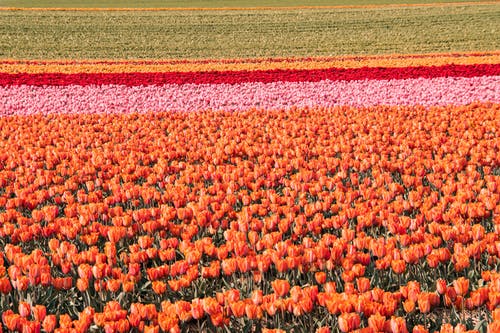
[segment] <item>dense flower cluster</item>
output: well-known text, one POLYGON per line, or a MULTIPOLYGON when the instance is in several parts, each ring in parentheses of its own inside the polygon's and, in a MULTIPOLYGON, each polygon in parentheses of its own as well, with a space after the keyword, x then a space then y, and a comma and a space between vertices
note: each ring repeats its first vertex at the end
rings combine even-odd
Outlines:
POLYGON ((187 111, 212 110, 237 111, 252 109, 289 109, 293 107, 329 107, 346 105, 360 107, 379 105, 465 105, 474 102, 489 102, 500 103, 500 53, 492 52, 481 54, 382 56, 295 59, 267 59, 138 61, 21 61, 7 60, 0 62, 0 115, 58 114, 63 113, 137 113, 164 111, 187 111))
POLYGON ((481 325, 492 333, 500 329, 500 156, 498 149, 500 103, 475 103, 463 106, 292 107, 286 110, 254 109, 238 112, 206 111, 129 114, 14 115, 0 118, 0 309, 5 330, 61 332, 102 329, 108 332, 128 332, 134 329, 147 332, 211 331, 224 325, 231 331, 283 332, 294 327, 313 332, 476 332, 477 318, 485 318, 481 325))

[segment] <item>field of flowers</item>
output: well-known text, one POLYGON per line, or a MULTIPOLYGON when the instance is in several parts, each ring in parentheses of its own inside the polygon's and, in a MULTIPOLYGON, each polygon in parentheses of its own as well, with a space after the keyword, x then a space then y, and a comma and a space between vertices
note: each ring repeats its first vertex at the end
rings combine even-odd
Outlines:
MULTIPOLYGON (((295 57, 282 53, 282 57, 184 57, 193 44, 177 50, 183 57, 157 60, 138 50, 136 59, 54 57, 49 49, 41 59, 33 53, 14 50, 0 61, 0 332, 218 332, 499 333, 500 323, 500 49, 482 47, 475 51, 460 51, 462 45, 486 45, 466 33, 460 43, 442 39, 433 52, 295 57)), ((66 19, 78 12, 65 10, 54 14, 66 19)), ((151 50, 161 50, 151 38, 151 50)), ((0 36, 3 46, 13 41, 0 36)), ((13 8, 6 14, 21 17, 13 8)))

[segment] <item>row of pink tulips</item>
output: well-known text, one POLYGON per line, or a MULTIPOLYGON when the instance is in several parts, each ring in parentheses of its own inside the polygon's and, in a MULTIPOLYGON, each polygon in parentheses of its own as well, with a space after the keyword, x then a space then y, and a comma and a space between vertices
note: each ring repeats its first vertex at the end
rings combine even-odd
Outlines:
POLYGON ((286 109, 292 107, 320 106, 328 107, 338 105, 362 107, 377 105, 465 105, 478 101, 500 103, 500 76, 481 76, 483 77, 461 78, 443 77, 430 79, 424 78, 397 80, 326 81, 313 82, 289 82, 225 84, 197 84, 126 87, 122 85, 56 86, 0 86, 0 115, 12 115, 70 113, 121 113, 159 111, 191 111, 211 109, 215 110, 236 111, 254 108, 261 109, 286 109))

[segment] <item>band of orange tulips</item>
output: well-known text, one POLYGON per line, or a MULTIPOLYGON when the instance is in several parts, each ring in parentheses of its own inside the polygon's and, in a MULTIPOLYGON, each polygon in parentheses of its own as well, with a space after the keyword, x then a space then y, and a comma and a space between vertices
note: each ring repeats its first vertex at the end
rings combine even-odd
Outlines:
POLYGON ((35 74, 42 73, 59 73, 63 74, 84 73, 135 73, 158 72, 195 72, 218 71, 247 71, 270 70, 297 70, 334 68, 391 67, 398 68, 407 67, 457 65, 484 64, 500 64, 500 51, 493 51, 489 52, 406 55, 356 56, 331 57, 297 58, 247 59, 218 59, 182 60, 52 60, 16 60, 8 59, 0 60, 0 73, 6 73, 10 74, 23 73, 35 74))
MULTIPOLYGON (((487 103, 455 107, 429 108, 412 107, 334 108, 298 108, 287 113, 248 111, 243 117, 235 113, 211 112, 194 114, 86 115, 0 117, 0 133, 4 139, 0 179, 1 237, 9 240, 0 257, 0 292, 11 297, 38 288, 49 288, 56 294, 93 295, 94 291, 109 297, 101 306, 81 308, 77 319, 34 302, 20 301, 2 314, 4 328, 26 332, 54 332, 71 325, 87 332, 91 325, 117 332, 160 330, 177 332, 198 320, 211 322, 213 326, 231 328, 230 319, 271 320, 284 315, 298 317, 317 310, 336 321, 341 332, 350 332, 362 326, 378 332, 410 332, 427 332, 400 315, 427 315, 434 310, 491 312, 490 332, 499 332, 500 274, 495 270, 499 261, 499 204, 496 143, 491 129, 497 128, 499 105, 487 103), (199 280, 254 281, 256 287, 246 294, 236 289, 215 289, 198 298, 185 300, 180 292, 195 289, 199 280), (149 301, 123 306, 113 298, 119 293, 132 296, 135 288, 142 288, 165 301, 149 301), (319 140, 309 162, 292 153, 295 146, 304 147, 318 132, 330 140, 319 140), (443 275, 444 267, 453 276, 426 283, 413 280, 413 273, 433 269, 443 275), (283 182, 282 195, 266 190, 286 177, 288 164, 302 167, 283 182), (244 176, 263 171, 273 158, 275 167, 267 180, 244 176), (393 132, 398 135, 376 146, 379 157, 373 159, 376 139, 393 132), (370 278, 373 270, 391 282, 401 281, 395 287, 370 278), (223 230, 223 237, 216 243, 215 236, 201 235, 200 230, 223 230), (462 135, 464 127, 478 142, 472 150, 462 135), (47 239, 35 250, 23 249, 22 244, 47 239), (282 278, 300 270, 304 283, 282 278), (310 203, 306 196, 295 198, 301 190, 321 199, 310 203), (413 151, 409 158, 404 153, 390 154, 404 146, 413 151), (114 148, 103 150, 90 146, 97 141, 114 148), (404 216, 403 212, 419 209, 417 217, 404 216), (438 139, 442 154, 431 154, 438 139), (239 212, 230 204, 238 200, 243 206, 239 212), (357 139, 345 142, 339 131, 357 139), (287 218, 262 218, 270 212, 287 218), (473 267, 482 256, 482 272, 473 267), (364 171, 370 170, 370 178, 358 179, 364 171), (208 138, 215 143, 199 151, 208 138), (487 229, 480 222, 491 216, 487 229), (30 209, 31 216, 23 216, 22 209, 30 209), (219 217, 232 213, 232 221, 219 217), (356 230, 348 225, 356 217, 356 230), (287 147, 277 156, 276 147, 287 147), (25 135, 11 135, 14 128, 25 135), (36 161, 35 156, 45 156, 43 161, 36 161), (231 187, 218 185, 227 180, 231 187), (334 123, 346 124, 336 130, 334 123), (34 169, 23 166, 30 161, 34 169), (232 140, 217 135, 222 132, 232 140), (480 164, 482 176, 474 163, 480 164), (474 270, 474 277, 465 277, 474 270)), ((443 323, 440 333, 450 332, 443 323)))

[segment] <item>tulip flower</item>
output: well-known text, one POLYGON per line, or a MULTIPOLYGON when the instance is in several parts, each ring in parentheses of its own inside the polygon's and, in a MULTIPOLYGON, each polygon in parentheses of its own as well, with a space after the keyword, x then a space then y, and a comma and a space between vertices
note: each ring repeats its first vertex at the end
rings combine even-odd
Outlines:
POLYGON ((315 275, 315 279, 318 284, 324 284, 326 281, 326 273, 324 272, 316 272, 315 275))
POLYGON ((442 295, 446 293, 447 286, 447 282, 443 279, 439 279, 436 281, 437 291, 440 295, 442 295))
POLYGON ((282 297, 289 293, 290 288, 290 285, 288 281, 284 280, 275 280, 271 282, 272 287, 274 291, 279 297, 282 297))
POLYGON ((316 329, 315 333, 330 333, 331 331, 329 327, 320 327, 316 329))
POLYGON ((462 296, 466 295, 469 289, 469 280, 463 277, 461 277, 456 280, 453 281, 453 287, 457 295, 462 296))
POLYGON ((413 327, 412 333, 427 333, 429 332, 425 327, 421 325, 418 325, 413 327))
POLYGON ((55 315, 47 315, 44 319, 42 323, 42 325, 43 329, 47 332, 53 332, 56 327, 57 321, 57 319, 55 315))
POLYGON ((418 306, 421 313, 427 313, 430 311, 431 305, 430 301, 429 294, 424 293, 418 296, 418 306))
POLYGON ((19 308, 18 310, 20 315, 25 318, 29 316, 31 313, 31 307, 29 303, 25 302, 20 302, 18 308, 19 308))
POLYGON ((396 274, 402 274, 406 269, 406 264, 404 260, 393 260, 391 263, 391 267, 396 274))
POLYGON ((358 328, 360 324, 360 318, 358 314, 356 313, 343 313, 338 317, 338 321, 339 329, 343 332, 349 332, 358 328))
POLYGON ((405 318, 397 317, 392 317, 390 320, 390 329, 391 333, 408 333, 408 331, 406 327, 406 321, 403 319, 405 318))
POLYGON ((384 327, 386 320, 386 318, 378 313, 377 313, 373 315, 371 315, 368 319, 368 327, 372 328, 375 331, 382 331, 384 327))

